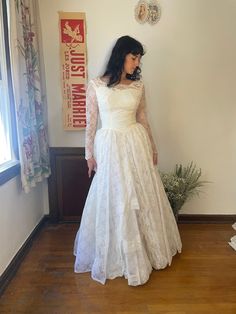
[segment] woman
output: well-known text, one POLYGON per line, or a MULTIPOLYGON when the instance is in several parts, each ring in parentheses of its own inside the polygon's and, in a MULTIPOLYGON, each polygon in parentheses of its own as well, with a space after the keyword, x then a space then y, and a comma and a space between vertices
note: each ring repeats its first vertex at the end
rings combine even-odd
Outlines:
POLYGON ((140 79, 140 60, 144 53, 143 45, 133 38, 126 35, 118 39, 113 49, 105 72, 103 76, 90 80, 87 90, 87 117, 85 157, 88 165, 88 176, 94 169, 95 173, 86 201, 80 226, 75 239, 74 248, 75 262, 74 271, 78 273, 91 271, 92 278, 104 284, 107 279, 123 276, 128 279, 128 284, 134 286, 143 284, 148 281, 152 269, 161 269, 171 264, 172 256, 181 251, 182 245, 177 225, 156 166, 158 161, 157 151, 146 115, 146 110, 144 84, 140 79), (102 126, 96 133, 98 114, 100 115, 102 126))

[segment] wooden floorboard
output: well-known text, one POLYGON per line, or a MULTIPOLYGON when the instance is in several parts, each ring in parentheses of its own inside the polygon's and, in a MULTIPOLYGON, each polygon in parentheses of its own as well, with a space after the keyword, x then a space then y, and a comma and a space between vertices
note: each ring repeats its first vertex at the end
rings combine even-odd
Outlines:
POLYGON ((236 253, 227 243, 235 232, 230 224, 178 224, 183 244, 183 252, 174 256, 171 266, 161 270, 153 271, 149 281, 144 286, 132 287, 127 285, 127 280, 123 278, 109 279, 104 286, 90 278, 90 273, 76 274, 73 271, 74 256, 72 255, 73 243, 78 226, 77 224, 46 225, 33 243, 30 251, 23 261, 16 275, 6 289, 0 300, 0 313, 28 313, 57 314, 75 314, 79 313, 88 314, 144 314, 198 314, 202 313, 227 314, 236 314, 236 253))

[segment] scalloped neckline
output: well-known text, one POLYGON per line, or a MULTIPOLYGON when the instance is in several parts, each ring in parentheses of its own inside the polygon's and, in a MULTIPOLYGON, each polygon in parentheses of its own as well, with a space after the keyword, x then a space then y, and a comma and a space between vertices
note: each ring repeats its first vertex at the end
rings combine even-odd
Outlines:
MULTIPOLYGON (((123 86, 129 86, 138 81, 130 81, 132 82, 128 84, 123 83, 119 83, 116 85, 112 87, 123 86)), ((98 78, 99 80, 104 83, 108 83, 107 82, 103 80, 99 77, 98 78)))

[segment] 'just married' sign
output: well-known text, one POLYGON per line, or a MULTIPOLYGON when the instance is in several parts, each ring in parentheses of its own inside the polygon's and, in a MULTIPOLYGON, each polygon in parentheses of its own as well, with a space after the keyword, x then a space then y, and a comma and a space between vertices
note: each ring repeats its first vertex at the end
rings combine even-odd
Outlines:
POLYGON ((65 130, 78 130, 86 128, 86 92, 87 70, 86 45, 85 13, 67 12, 59 12, 60 42, 61 77, 61 82, 63 102, 63 125, 65 130))

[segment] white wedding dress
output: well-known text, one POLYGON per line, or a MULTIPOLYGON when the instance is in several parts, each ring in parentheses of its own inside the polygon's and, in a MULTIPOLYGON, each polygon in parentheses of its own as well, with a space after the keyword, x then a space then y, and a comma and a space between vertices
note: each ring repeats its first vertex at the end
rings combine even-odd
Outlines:
POLYGON ((156 149, 146 115, 145 93, 142 81, 134 81, 129 85, 119 84, 111 88, 107 87, 105 82, 99 78, 89 81, 87 92, 86 160, 93 155, 97 163, 97 168, 84 207, 81 223, 74 242, 74 254, 76 258, 74 268, 75 273, 90 272, 93 279, 103 284, 108 279, 112 279, 119 276, 125 276, 128 280, 128 284, 134 286, 144 284, 148 279, 152 269, 162 269, 171 264, 172 258, 177 252, 181 253, 182 245, 178 228, 157 168, 153 163, 153 153, 156 149), (96 131, 98 115, 100 115, 102 127, 96 131))

